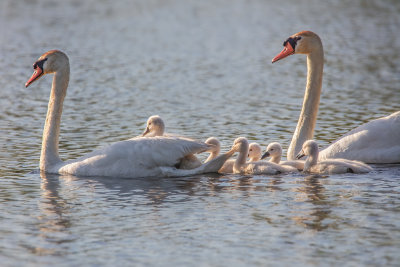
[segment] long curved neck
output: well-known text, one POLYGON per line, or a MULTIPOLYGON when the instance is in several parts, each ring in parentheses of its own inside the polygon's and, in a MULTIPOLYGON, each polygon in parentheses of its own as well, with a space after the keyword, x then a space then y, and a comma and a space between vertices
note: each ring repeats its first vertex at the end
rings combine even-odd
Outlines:
POLYGON ((210 155, 208 157, 205 162, 205 163, 210 161, 217 157, 219 153, 219 151, 211 151, 210 155))
POLYGON ((247 157, 248 153, 248 145, 242 144, 239 151, 239 154, 234 164, 234 168, 238 170, 245 164, 246 164, 247 157))
POLYGON ((62 69, 58 71, 54 74, 48 107, 46 119, 43 132, 42 143, 41 155, 40 160, 40 169, 45 171, 47 170, 56 164, 61 162, 59 155, 58 149, 60 128, 60 124, 63 106, 63 102, 66 95, 66 91, 68 86, 69 78, 69 64, 62 69))
POLYGON ((318 160, 319 152, 317 151, 315 152, 311 155, 309 155, 305 162, 304 168, 303 171, 309 171, 311 167, 315 166, 318 162, 318 160))
POLYGON ((300 115, 296 129, 289 147, 287 156, 288 160, 294 160, 297 154, 301 149, 303 143, 307 140, 312 139, 316 122, 322 86, 323 69, 324 57, 322 43, 318 49, 314 49, 314 51, 307 55, 307 67, 308 71, 307 76, 307 81, 303 103, 302 109, 300 115))

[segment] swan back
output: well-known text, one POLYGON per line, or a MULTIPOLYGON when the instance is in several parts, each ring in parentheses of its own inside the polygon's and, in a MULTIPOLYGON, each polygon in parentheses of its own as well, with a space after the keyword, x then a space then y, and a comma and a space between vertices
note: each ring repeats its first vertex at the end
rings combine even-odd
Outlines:
POLYGON ((161 174, 159 167, 173 167, 180 162, 186 156, 197 153, 204 152, 209 149, 208 145, 204 143, 180 138, 168 137, 141 137, 114 143, 102 149, 98 150, 78 159, 65 162, 52 171, 55 173, 65 173, 84 176, 105 176, 132 177, 141 177, 156 176, 161 174))
POLYGON ((369 163, 400 163, 400 110, 388 116, 376 119, 355 128, 337 140, 328 147, 320 152, 319 159, 321 160, 331 158, 345 158, 351 160, 357 160, 369 163))

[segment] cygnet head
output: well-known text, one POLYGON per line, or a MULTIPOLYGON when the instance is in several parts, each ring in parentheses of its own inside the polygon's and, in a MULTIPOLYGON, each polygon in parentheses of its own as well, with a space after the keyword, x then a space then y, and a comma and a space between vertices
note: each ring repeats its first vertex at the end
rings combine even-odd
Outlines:
POLYGON ((161 117, 157 115, 156 115, 149 117, 149 119, 147 121, 147 125, 145 130, 142 135, 143 136, 152 137, 157 136, 161 136, 164 134, 165 126, 163 121, 161 117))
POLYGON ((208 138, 205 142, 206 144, 213 145, 213 147, 211 151, 212 152, 218 154, 219 154, 220 150, 220 143, 218 139, 214 137, 212 137, 208 138))
POLYGON ((257 143, 254 142, 249 144, 248 158, 252 161, 259 161, 261 159, 262 151, 261 146, 257 143))
POLYGON ((271 143, 267 146, 266 151, 262 156, 261 159, 264 159, 268 157, 274 157, 272 158, 278 157, 280 158, 282 154, 282 149, 281 145, 277 142, 272 142, 274 143, 271 143))
POLYGON ((318 158, 319 149, 318 146, 317 142, 313 140, 309 140, 305 142, 304 141, 302 148, 302 149, 296 157, 298 159, 299 159, 305 156, 309 156, 318 158))
POLYGON ((249 144, 246 138, 244 137, 240 137, 236 139, 235 139, 231 150, 235 151, 236 152, 246 151, 246 155, 248 150, 249 144))
POLYGON ((322 44, 321 40, 318 35, 310 31, 301 31, 289 37, 283 44, 284 48, 277 56, 272 59, 272 63, 289 56, 295 54, 309 54, 313 52, 313 51, 317 51, 322 49, 322 44))
POLYGON ((27 87, 38 79, 45 74, 48 74, 63 70, 69 73, 69 62, 68 58, 66 54, 58 50, 50 50, 42 55, 33 65, 34 72, 31 77, 26 83, 25 86, 27 87))

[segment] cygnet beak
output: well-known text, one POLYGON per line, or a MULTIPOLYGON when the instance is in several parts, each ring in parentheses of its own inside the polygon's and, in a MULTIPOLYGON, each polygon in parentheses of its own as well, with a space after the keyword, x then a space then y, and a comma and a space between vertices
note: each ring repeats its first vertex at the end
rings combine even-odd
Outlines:
POLYGON ((149 127, 146 127, 145 131, 143 132, 142 136, 146 136, 150 131, 149 127))
POLYGON ((296 159, 300 159, 305 156, 304 152, 303 151, 302 149, 296 157, 296 159))
POLYGON ((270 156, 270 154, 268 151, 266 152, 262 155, 261 159, 264 159, 270 156))

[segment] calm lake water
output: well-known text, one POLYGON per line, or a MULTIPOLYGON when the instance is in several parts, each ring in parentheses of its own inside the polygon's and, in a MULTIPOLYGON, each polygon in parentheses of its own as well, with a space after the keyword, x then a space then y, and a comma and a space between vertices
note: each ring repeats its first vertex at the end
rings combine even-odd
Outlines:
POLYGON ((211 136, 219 137, 225 152, 236 137, 243 136, 264 146, 273 141, 280 141, 286 150, 294 130, 302 103, 306 74, 305 56, 293 56, 272 65, 271 60, 282 48, 283 41, 292 34, 302 30, 311 30, 319 34, 323 41, 325 52, 324 83, 315 137, 322 147, 363 122, 400 110, 400 1, 340 0, 336 1, 300 0, 216 0, 194 1, 178 0, 120 1, 38 0, 24 1, 2 0, 0 4, 0 176, 0 261, 2 266, 210 266, 301 266, 398 266, 400 259, 400 165, 375 165, 372 173, 361 175, 306 176, 302 174, 275 176, 205 175, 193 177, 132 179, 62 176, 39 174, 38 169, 42 132, 52 77, 44 77, 26 90, 23 86, 32 73, 32 64, 43 53, 51 49, 61 49, 70 56, 71 78, 61 125, 60 154, 63 159, 71 159, 110 143, 141 134, 148 116, 158 114, 166 121, 167 131, 203 140, 211 136))

